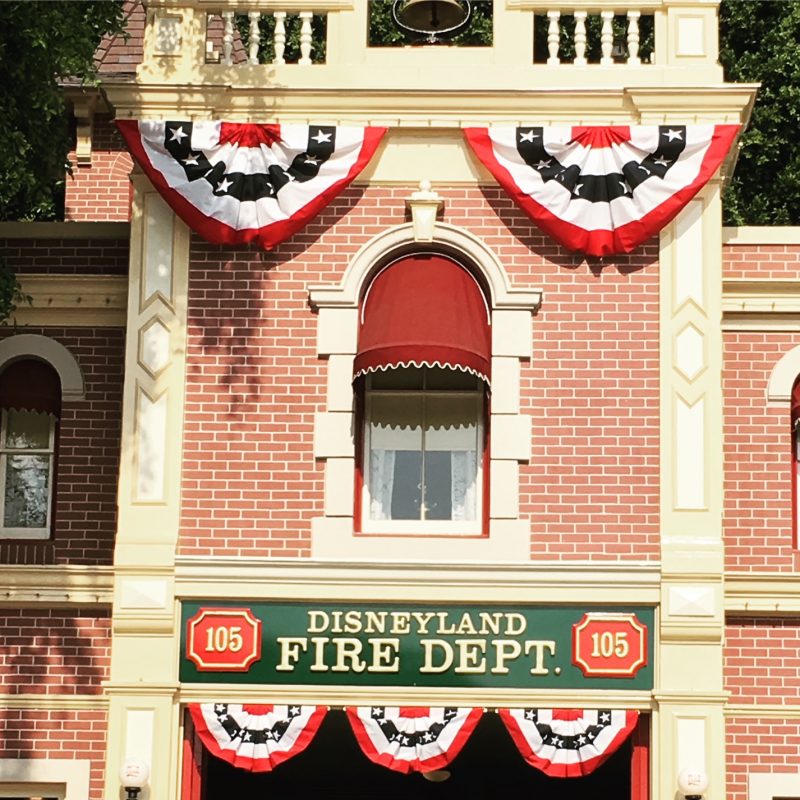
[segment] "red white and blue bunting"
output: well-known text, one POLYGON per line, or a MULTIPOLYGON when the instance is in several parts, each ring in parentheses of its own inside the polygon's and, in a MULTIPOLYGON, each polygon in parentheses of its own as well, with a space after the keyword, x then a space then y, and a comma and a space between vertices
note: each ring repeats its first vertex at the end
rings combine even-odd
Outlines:
POLYGON ((529 709, 500 709, 499 713, 525 761, 552 777, 580 777, 590 774, 611 756, 625 741, 637 725, 638 710, 529 709))
POLYGON ((373 762, 402 773, 427 772, 444 768, 454 759, 467 740, 482 716, 483 708, 372 707, 347 708, 347 713, 356 738, 365 755, 373 762))
POLYGON ((116 121, 132 155, 171 208, 197 233, 214 244, 257 243, 268 250, 276 246, 308 223, 355 178, 368 163, 385 132, 386 128, 319 125, 284 125, 242 124, 217 121, 116 121))
POLYGON ((629 252, 661 230, 694 197, 721 165, 738 133, 739 125, 700 125, 543 127, 532 125, 516 127, 465 128, 465 136, 477 156, 511 197, 539 227, 569 249, 596 257, 629 252))
POLYGON ((325 706, 228 704, 222 703, 194 704, 189 707, 198 735, 210 753, 236 767, 253 772, 268 772, 279 764, 303 751, 314 737, 327 711, 325 706))

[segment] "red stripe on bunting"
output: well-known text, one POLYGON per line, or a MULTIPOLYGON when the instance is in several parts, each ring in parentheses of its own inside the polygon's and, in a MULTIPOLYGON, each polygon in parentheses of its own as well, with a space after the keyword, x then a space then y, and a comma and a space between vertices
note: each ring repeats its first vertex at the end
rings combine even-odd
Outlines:
MULTIPOLYGON (((380 127, 363 127, 363 138, 357 158, 346 173, 314 196, 309 202, 286 218, 267 222, 257 227, 236 227, 204 213, 178 191, 170 185, 157 165, 153 163, 143 143, 138 120, 117 120, 116 123, 133 157, 171 208, 194 232, 213 244, 232 245, 254 242, 269 251, 301 229, 347 187, 364 168, 370 160, 387 129, 380 127)), ((268 146, 279 136, 280 126, 243 124, 239 133, 233 133, 237 123, 221 123, 221 131, 226 143, 234 143, 240 146, 268 146), (264 128, 260 133, 253 128, 264 128)))
POLYGON ((552 777, 566 778, 581 777, 592 773, 620 748, 636 727, 639 715, 637 710, 578 710, 577 714, 548 709, 499 709, 498 712, 525 761, 552 777))
MULTIPOLYGON (((586 202, 579 198, 560 197, 556 203, 546 185, 536 186, 536 178, 531 179, 536 170, 525 164, 515 164, 511 167, 499 160, 492 135, 493 128, 464 128, 464 135, 478 158, 519 207, 545 232, 568 249, 597 257, 630 252, 656 234, 673 219, 710 179, 723 162, 739 130, 739 125, 715 125, 709 141, 696 175, 685 185, 673 183, 669 175, 655 191, 661 198, 654 206, 650 200, 639 211, 640 216, 624 224, 614 225, 609 229, 582 225, 564 218, 562 206, 575 207, 570 204, 586 202), (529 181, 535 186, 527 192, 518 184, 529 181)), ((601 127, 578 126, 572 129, 570 142, 596 150, 606 149, 623 142, 624 126, 601 127)), ((632 131, 645 129, 627 128, 632 131)))
POLYGON ((189 710, 199 737, 210 753, 235 767, 254 772, 268 772, 283 762, 303 751, 314 737, 327 711, 325 706, 276 706, 248 704, 210 704, 189 704, 189 710))
POLYGON ((482 708, 438 708, 424 709, 430 713, 420 714, 423 709, 388 707, 359 707, 346 709, 353 731, 364 754, 373 762, 393 770, 406 774, 413 772, 428 772, 446 767, 458 754, 483 714, 482 708))

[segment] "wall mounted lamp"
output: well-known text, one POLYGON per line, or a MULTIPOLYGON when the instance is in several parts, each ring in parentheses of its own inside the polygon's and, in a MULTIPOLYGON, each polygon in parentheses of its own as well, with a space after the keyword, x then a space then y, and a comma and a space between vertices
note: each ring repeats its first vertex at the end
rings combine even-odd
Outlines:
POLYGON ((701 800, 708 788, 709 782, 707 774, 703 770, 693 769, 683 769, 678 776, 678 789, 681 795, 688 800, 701 800))
POLYGON ((149 768, 146 762, 140 758, 132 757, 124 760, 121 766, 119 774, 120 782, 126 793, 126 800, 137 800, 143 787, 145 787, 149 778, 149 768))
POLYGON ((443 200, 436 191, 432 190, 430 180, 421 180, 419 186, 419 190, 412 193, 410 197, 406 199, 406 206, 410 210, 413 228, 415 242, 432 242, 437 214, 443 206, 443 200))

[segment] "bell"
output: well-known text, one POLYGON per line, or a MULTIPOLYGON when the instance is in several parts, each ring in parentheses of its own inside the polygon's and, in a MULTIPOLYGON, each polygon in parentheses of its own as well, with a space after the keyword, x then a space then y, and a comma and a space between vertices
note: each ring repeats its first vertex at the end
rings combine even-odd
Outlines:
POLYGON ((459 0, 405 0, 398 13, 398 20, 404 26, 415 31, 434 32, 454 28, 466 20, 468 12, 459 0))

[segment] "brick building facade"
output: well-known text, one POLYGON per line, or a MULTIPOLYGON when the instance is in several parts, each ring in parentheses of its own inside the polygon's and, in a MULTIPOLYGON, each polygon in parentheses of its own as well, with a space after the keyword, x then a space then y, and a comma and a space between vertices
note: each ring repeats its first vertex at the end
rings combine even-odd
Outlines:
MULTIPOLYGON (((707 773, 710 800, 783 800, 800 796, 797 616, 799 611, 792 395, 799 374, 796 229, 722 229, 719 193, 729 162, 672 221, 629 254, 590 257, 568 250, 541 230, 472 155, 459 129, 477 124, 583 125, 746 123, 756 88, 724 85, 716 51, 716 2, 658 0, 640 23, 655 31, 653 58, 641 64, 632 46, 637 12, 627 16, 627 56, 614 63, 551 63, 532 52, 534 26, 559 24, 545 2, 495 3, 491 48, 367 48, 361 37, 369 4, 356 0, 288 5, 289 19, 327 18, 325 62, 243 64, 247 23, 225 31, 231 5, 194 1, 130 4, 128 41, 104 42, 100 51, 103 97, 67 90, 78 126, 64 223, 0 223, 0 250, 33 300, 0 330, 0 398, 4 371, 21 360, 47 362, 60 377, 47 523, 38 536, 3 529, 0 556, 0 796, 108 800, 122 796, 119 765, 127 758, 141 759, 151 771, 144 794, 149 800, 218 800, 223 794, 294 791, 301 796, 481 795, 501 790, 673 800, 684 769, 707 773), (458 527, 364 530, 365 392, 352 383, 366 296, 380 269, 431 253, 456 261, 475 279, 491 316, 491 391, 480 389, 483 431, 479 534, 458 527), (300 230, 273 249, 209 243, 174 213, 136 165, 112 119, 231 119, 234 122, 384 125, 388 130, 368 168, 300 230), (357 707, 486 709, 447 782, 429 783, 372 764, 356 746, 341 709, 357 707), (589 777, 548 778, 520 758, 494 712, 504 708, 639 712, 635 730, 617 753, 589 777), (516 639, 425 644, 427 673, 384 676, 392 659, 363 640, 344 644, 334 614, 471 614, 470 619, 526 619, 539 638, 523 643, 535 656, 525 678, 504 681, 503 658, 516 663, 516 639), (324 706, 329 712, 306 751, 268 773, 235 769, 208 751, 189 712, 207 703, 251 707, 324 706), (625 675, 609 654, 579 670, 579 627, 615 615, 647 629, 641 658, 625 675), (242 669, 203 665, 215 652, 233 658, 240 632, 225 614, 235 608, 261 621, 257 659, 242 669), (429 240, 414 231, 420 181, 430 181, 440 210, 429 240), (316 647, 316 665, 301 675, 289 625, 296 611, 309 622, 302 647, 316 647), (434 666, 436 657, 461 651, 460 669, 434 666), (201 630, 204 613, 223 613, 218 626, 201 630)), ((601 629, 627 648, 634 628, 601 629)), ((276 5, 251 1, 264 25, 276 5)), ((561 9, 562 17, 581 20, 579 4, 561 9)))

